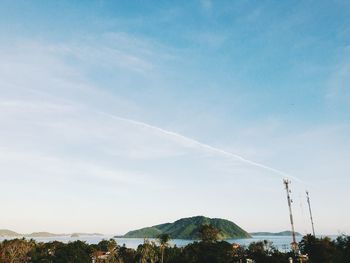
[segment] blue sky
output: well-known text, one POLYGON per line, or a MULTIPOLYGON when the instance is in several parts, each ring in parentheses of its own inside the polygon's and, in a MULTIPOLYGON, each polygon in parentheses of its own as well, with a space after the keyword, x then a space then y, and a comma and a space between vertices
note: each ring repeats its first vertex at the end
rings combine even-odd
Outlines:
POLYGON ((85 231, 122 234, 131 229, 175 220, 184 216, 203 215, 230 219, 249 231, 281 231, 289 228, 288 213, 282 178, 287 175, 291 177, 297 230, 303 233, 311 232, 304 193, 306 188, 310 191, 317 233, 349 233, 350 214, 343 206, 345 200, 349 200, 350 142, 350 4, 346 1, 207 1, 40 1, 0 1, 0 176, 2 188, 0 195, 6 213, 1 218, 0 227, 25 232, 44 230, 55 232, 85 231))

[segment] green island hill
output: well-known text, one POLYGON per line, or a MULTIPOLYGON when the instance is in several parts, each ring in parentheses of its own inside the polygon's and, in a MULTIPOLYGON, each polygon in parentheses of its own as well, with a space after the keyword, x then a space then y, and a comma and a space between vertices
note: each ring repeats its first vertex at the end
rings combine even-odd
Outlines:
POLYGON ((215 218, 210 218, 202 216, 193 216, 195 217, 183 218, 178 220, 172 223, 166 223, 144 228, 136 230, 130 231, 123 236, 126 238, 157 238, 161 234, 167 234, 173 239, 180 239, 195 240, 199 239, 199 230, 202 225, 211 225, 220 231, 218 238, 223 240, 233 238, 249 238, 252 236, 250 234, 234 223, 230 221, 225 219, 215 218))

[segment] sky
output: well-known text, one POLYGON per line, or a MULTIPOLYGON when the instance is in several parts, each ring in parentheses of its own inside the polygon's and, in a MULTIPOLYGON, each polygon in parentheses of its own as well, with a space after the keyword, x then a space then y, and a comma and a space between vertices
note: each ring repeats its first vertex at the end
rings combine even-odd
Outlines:
POLYGON ((296 230, 304 234, 311 232, 305 189, 309 191, 317 234, 350 234, 350 212, 348 208, 350 176, 350 1, 342 1, 96 1, 13 1, 1 0, 0 5, 0 157, 1 207, 0 228, 22 232, 47 231, 60 233, 79 232, 99 232, 107 234, 123 234, 130 230, 198 215, 229 219, 248 231, 282 231, 290 228, 286 194, 282 181, 285 177, 290 178, 296 230))

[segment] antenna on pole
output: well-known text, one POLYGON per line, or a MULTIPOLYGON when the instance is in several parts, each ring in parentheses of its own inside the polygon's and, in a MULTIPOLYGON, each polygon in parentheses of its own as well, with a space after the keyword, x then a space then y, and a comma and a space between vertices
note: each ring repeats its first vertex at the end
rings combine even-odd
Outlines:
POLYGON ((310 192, 306 191, 307 200, 309 209, 310 216, 312 228, 313 234, 314 237, 315 235, 314 224, 313 219, 311 207, 309 195, 309 193, 310 192))
POLYGON ((287 199, 289 208, 290 221, 292 230, 292 243, 291 243, 293 251, 296 253, 298 253, 298 243, 296 242, 296 238, 295 233, 294 224, 292 212, 292 205, 291 207, 292 200, 290 196, 291 191, 289 187, 290 182, 291 184, 290 180, 286 179, 284 179, 283 182, 284 183, 287 195, 287 199))

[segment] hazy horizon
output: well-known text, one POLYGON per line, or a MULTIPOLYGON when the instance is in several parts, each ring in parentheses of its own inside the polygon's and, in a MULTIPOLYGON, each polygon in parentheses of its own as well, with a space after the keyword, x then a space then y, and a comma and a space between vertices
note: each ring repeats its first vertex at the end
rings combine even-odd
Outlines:
POLYGON ((2 210, 0 229, 8 229, 21 233, 44 231, 56 233, 87 232, 122 234, 130 230, 199 215, 230 220, 249 232, 269 231, 276 232, 290 229, 287 201, 282 179, 290 177, 296 232, 311 233, 305 190, 309 190, 317 234, 350 233, 350 212, 344 206, 350 198, 350 135, 350 1, 273 2, 225 1, 198 0, 181 2, 161 1, 147 3, 135 1, 4 1, 0 2, 0 196, 2 210))
MULTIPOLYGON (((95 234, 106 236, 121 236, 125 235, 127 232, 132 231, 141 229, 145 227, 151 227, 151 225, 149 225, 136 229, 132 229, 126 230, 128 231, 124 233, 102 233, 94 231, 84 232, 75 231, 73 232, 56 232, 43 229, 39 230, 35 230, 24 233, 19 232, 14 229, 1 229, 0 227, 0 230, 7 230, 15 232, 20 235, 29 235, 35 233, 47 233, 61 235, 69 235, 78 233, 79 234, 86 234, 90 235, 95 234)), ((278 233, 287 231, 291 231, 291 229, 287 228, 289 229, 283 229, 275 231, 266 231, 262 230, 256 231, 251 231, 248 229, 243 229, 246 231, 251 234, 252 233, 278 233)), ((316 236, 336 236, 342 233, 321 233, 316 236)), ((158 224, 154 224, 157 225, 167 223, 173 223, 173 221, 171 222, 159 222, 158 224)), ((297 231, 295 232, 297 233, 302 234, 297 231)), ((201 215, 196 215, 199 216, 203 216, 201 215)), ((221 218, 224 219, 226 218, 221 218)))

